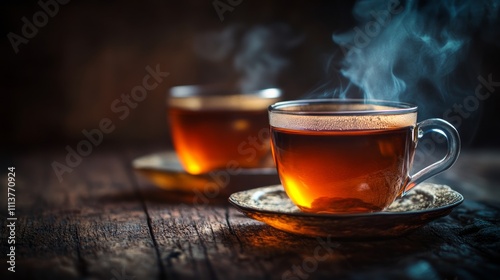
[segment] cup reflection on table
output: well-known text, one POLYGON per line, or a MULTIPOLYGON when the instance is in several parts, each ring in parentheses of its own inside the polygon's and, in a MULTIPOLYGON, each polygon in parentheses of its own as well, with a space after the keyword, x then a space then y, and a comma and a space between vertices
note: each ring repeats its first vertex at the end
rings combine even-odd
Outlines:
POLYGON ((272 105, 269 110, 273 153, 280 179, 288 196, 302 211, 320 213, 348 213, 381 211, 415 185, 449 168, 457 159, 460 147, 460 140, 456 129, 444 120, 432 119, 417 123, 417 107, 409 104, 385 101, 341 100, 303 100, 282 102, 272 105), (418 140, 424 133, 437 132, 447 137, 449 152, 443 160, 432 165, 413 175, 409 174, 418 140))
POLYGON ((171 88, 167 98, 168 116, 174 146, 183 167, 189 174, 197 174, 206 173, 213 170, 228 168, 253 168, 260 167, 266 159, 270 157, 269 128, 267 110, 268 106, 278 101, 281 96, 281 91, 275 88, 265 89, 248 93, 239 93, 228 87, 211 85, 209 86, 179 86, 171 88))

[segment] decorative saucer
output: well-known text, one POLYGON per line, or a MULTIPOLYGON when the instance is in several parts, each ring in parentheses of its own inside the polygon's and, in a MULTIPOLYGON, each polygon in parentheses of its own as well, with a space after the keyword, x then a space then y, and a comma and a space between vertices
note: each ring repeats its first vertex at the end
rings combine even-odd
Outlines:
POLYGON ((268 186, 234 193, 229 198, 229 202, 245 215, 256 220, 261 221, 280 230, 301 235, 341 238, 373 238, 401 236, 438 218, 449 214, 453 208, 459 205, 464 199, 462 195, 447 186, 430 183, 422 183, 414 188, 403 197, 398 199, 386 209, 380 212, 348 214, 320 214, 301 212, 288 197, 281 185, 268 186))
POLYGON ((218 170, 204 174, 193 175, 188 173, 183 169, 175 151, 163 151, 136 158, 132 163, 133 168, 153 182, 157 186, 167 190, 186 191, 190 192, 197 191, 213 194, 215 186, 217 194, 228 196, 237 191, 246 190, 260 186, 280 183, 275 167, 266 167, 249 169, 245 168, 229 171, 223 170, 218 170))

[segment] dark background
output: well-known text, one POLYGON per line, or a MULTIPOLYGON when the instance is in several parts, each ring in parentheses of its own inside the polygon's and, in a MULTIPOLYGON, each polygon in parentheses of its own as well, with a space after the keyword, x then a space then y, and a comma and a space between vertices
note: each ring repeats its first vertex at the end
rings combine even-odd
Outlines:
MULTIPOLYGON (((59 9, 27 44, 21 44, 16 55, 7 37, 9 31, 21 35, 23 16, 32 22, 33 13, 42 10, 36 1, 3 1, 0 19, 2 39, 1 52, 1 82, 3 125, 2 150, 15 151, 29 147, 36 148, 73 146, 84 137, 81 131, 98 128, 101 118, 111 118, 117 129, 104 137, 104 144, 170 144, 165 111, 165 95, 169 87, 185 84, 200 84, 231 80, 238 77, 228 59, 217 63, 198 57, 194 47, 197 37, 207 32, 219 31, 232 26, 247 28, 258 25, 268 26, 278 24, 285 24, 293 35, 302 36, 302 42, 284 53, 289 62, 276 81, 276 85, 283 88, 287 99, 299 98, 325 82, 327 66, 331 57, 338 49, 332 40, 332 34, 352 29, 356 23, 352 16, 352 1, 245 1, 223 14, 224 20, 220 20, 212 1, 83 1, 75 0, 63 5, 59 5, 59 9), (129 94, 133 87, 141 84, 147 64, 153 68, 157 65, 170 75, 121 121, 109 107, 122 94, 129 94)), ((465 148, 500 147, 500 106, 500 86, 460 128, 465 148)), ((492 73, 493 81, 500 81, 499 43, 484 43, 474 36, 474 52, 481 55, 477 58, 478 74, 485 77, 492 73)))

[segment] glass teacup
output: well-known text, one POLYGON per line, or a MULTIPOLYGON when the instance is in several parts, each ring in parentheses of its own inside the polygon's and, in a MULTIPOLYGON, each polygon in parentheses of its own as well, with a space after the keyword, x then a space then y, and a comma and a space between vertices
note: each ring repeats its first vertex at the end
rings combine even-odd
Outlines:
POLYGON ((430 119, 417 123, 417 107, 407 103, 370 100, 338 100, 304 100, 279 102, 269 107, 269 113, 272 142, 272 149, 279 176, 288 196, 302 211, 320 213, 348 213, 381 211, 399 197, 419 183, 451 167, 458 157, 460 149, 460 139, 457 131, 452 125, 441 119, 430 119), (414 174, 410 175, 414 155, 418 141, 423 135, 434 131, 447 137, 448 152, 444 158, 414 174))

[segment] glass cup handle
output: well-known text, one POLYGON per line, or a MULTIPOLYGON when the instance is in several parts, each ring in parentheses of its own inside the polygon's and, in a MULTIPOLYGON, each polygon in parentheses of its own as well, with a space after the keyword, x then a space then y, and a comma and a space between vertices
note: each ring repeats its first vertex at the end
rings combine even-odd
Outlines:
POLYGON ((417 145, 418 147, 418 142, 425 134, 433 132, 443 135, 447 139, 448 150, 446 155, 440 160, 424 168, 411 176, 409 181, 404 190, 403 195, 408 191, 420 183, 450 168, 456 161, 459 155, 461 144, 459 135, 455 127, 454 127, 448 122, 442 119, 432 118, 423 121, 417 124, 416 129, 418 133, 417 145))

